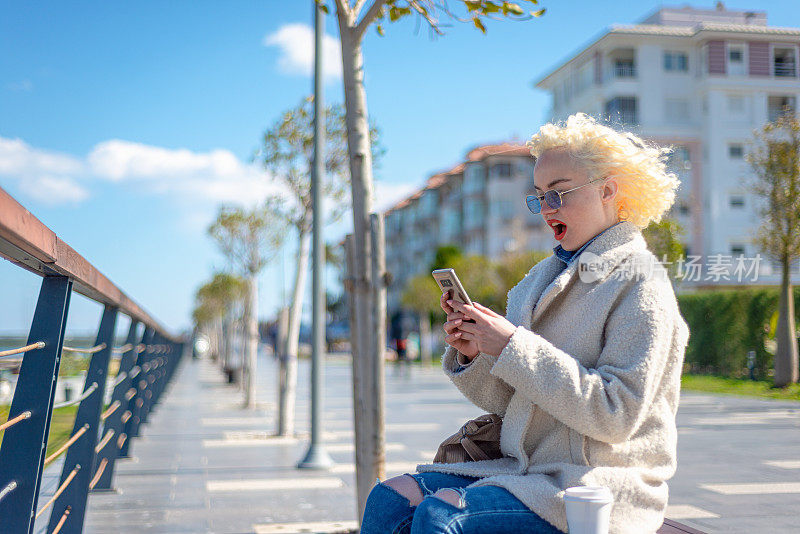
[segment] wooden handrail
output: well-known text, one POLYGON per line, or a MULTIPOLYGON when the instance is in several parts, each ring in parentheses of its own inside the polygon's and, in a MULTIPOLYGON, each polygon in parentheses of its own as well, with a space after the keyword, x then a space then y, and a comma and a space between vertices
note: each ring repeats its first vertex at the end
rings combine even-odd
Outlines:
POLYGON ((4 190, 0 187, 0 256, 25 269, 40 275, 57 275, 68 276, 73 282, 73 289, 83 295, 100 303, 117 307, 130 317, 153 327, 158 331, 166 335, 166 331, 160 323, 131 299, 90 263, 62 240, 4 190))

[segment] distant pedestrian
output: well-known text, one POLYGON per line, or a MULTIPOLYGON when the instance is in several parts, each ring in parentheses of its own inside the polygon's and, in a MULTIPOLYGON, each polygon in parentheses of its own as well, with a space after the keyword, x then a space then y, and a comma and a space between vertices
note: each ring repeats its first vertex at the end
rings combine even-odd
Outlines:
POLYGON ((501 416, 500 458, 459 463, 436 463, 418 466, 417 473, 402 475, 377 484, 368 497, 361 534, 422 532, 431 533, 556 533, 568 531, 563 494, 569 486, 606 486, 614 496, 610 530, 612 534, 654 534, 662 525, 668 498, 667 480, 676 472, 676 421, 682 365, 688 332, 666 272, 649 251, 640 230, 661 218, 674 202, 678 179, 665 168, 666 151, 630 133, 616 131, 581 113, 563 123, 544 125, 528 144, 536 161, 533 186, 526 200, 530 211, 543 217, 558 242, 553 254, 540 262, 509 292, 505 318, 479 304, 463 305, 443 295, 440 305, 447 315, 443 370, 464 395, 478 407, 501 416))
POLYGON ((390 322, 390 336, 396 352, 398 365, 403 365, 408 363, 408 338, 411 331, 411 321, 412 319, 407 311, 400 309, 392 315, 390 322))

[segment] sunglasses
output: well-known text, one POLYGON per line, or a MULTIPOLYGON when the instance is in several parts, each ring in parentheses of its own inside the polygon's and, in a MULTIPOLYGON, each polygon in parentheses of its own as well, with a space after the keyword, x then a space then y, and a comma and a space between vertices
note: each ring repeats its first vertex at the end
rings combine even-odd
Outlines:
POLYGON ((530 195, 526 196, 526 201, 528 209, 534 214, 539 214, 542 209, 542 200, 546 203, 548 207, 555 210, 561 208, 563 204, 562 196, 570 192, 574 191, 592 183, 603 179, 604 178, 599 178, 563 192, 555 190, 548 190, 542 196, 534 195, 530 195))

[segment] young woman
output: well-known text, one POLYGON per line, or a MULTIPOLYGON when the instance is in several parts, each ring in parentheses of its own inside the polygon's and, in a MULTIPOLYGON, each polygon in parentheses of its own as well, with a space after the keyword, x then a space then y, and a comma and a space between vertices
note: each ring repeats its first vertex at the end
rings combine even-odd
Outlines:
POLYGON ((443 295, 441 305, 448 317, 444 326, 448 348, 443 357, 443 370, 468 399, 481 409, 502 415, 501 449, 505 457, 488 461, 419 465, 416 472, 378 483, 368 496, 361 533, 555 533, 568 531, 563 497, 566 487, 589 485, 607 486, 614 494, 611 533, 652 534, 662 525, 668 498, 667 480, 675 473, 677 433, 675 419, 679 399, 681 370, 688 333, 665 270, 648 250, 639 230, 660 219, 673 203, 678 181, 665 167, 666 149, 658 148, 629 133, 618 132, 581 113, 560 124, 545 124, 528 144, 536 161, 534 172, 535 191, 526 199, 532 212, 541 215, 559 243, 553 255, 538 263, 509 293, 505 318, 478 304, 464 306, 443 295))

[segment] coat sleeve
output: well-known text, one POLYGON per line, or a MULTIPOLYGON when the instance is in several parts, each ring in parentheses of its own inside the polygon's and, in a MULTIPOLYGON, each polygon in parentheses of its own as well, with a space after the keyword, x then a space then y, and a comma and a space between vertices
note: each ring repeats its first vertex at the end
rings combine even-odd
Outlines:
POLYGON ((474 404, 484 410, 504 416, 514 390, 502 380, 491 375, 490 372, 497 359, 487 354, 481 353, 468 363, 456 349, 448 347, 442 359, 443 368, 445 373, 461 392, 474 404))
MULTIPOLYGON (((595 368, 584 367, 579 361, 528 329, 518 327, 492 367, 491 374, 509 384, 562 423, 591 438, 608 443, 624 442, 632 437, 646 416, 656 394, 666 365, 680 365, 689 331, 679 314, 673 295, 645 282, 639 281, 630 286, 606 318, 605 327, 605 341, 595 368)), ((571 327, 567 321, 563 328, 571 327)))

